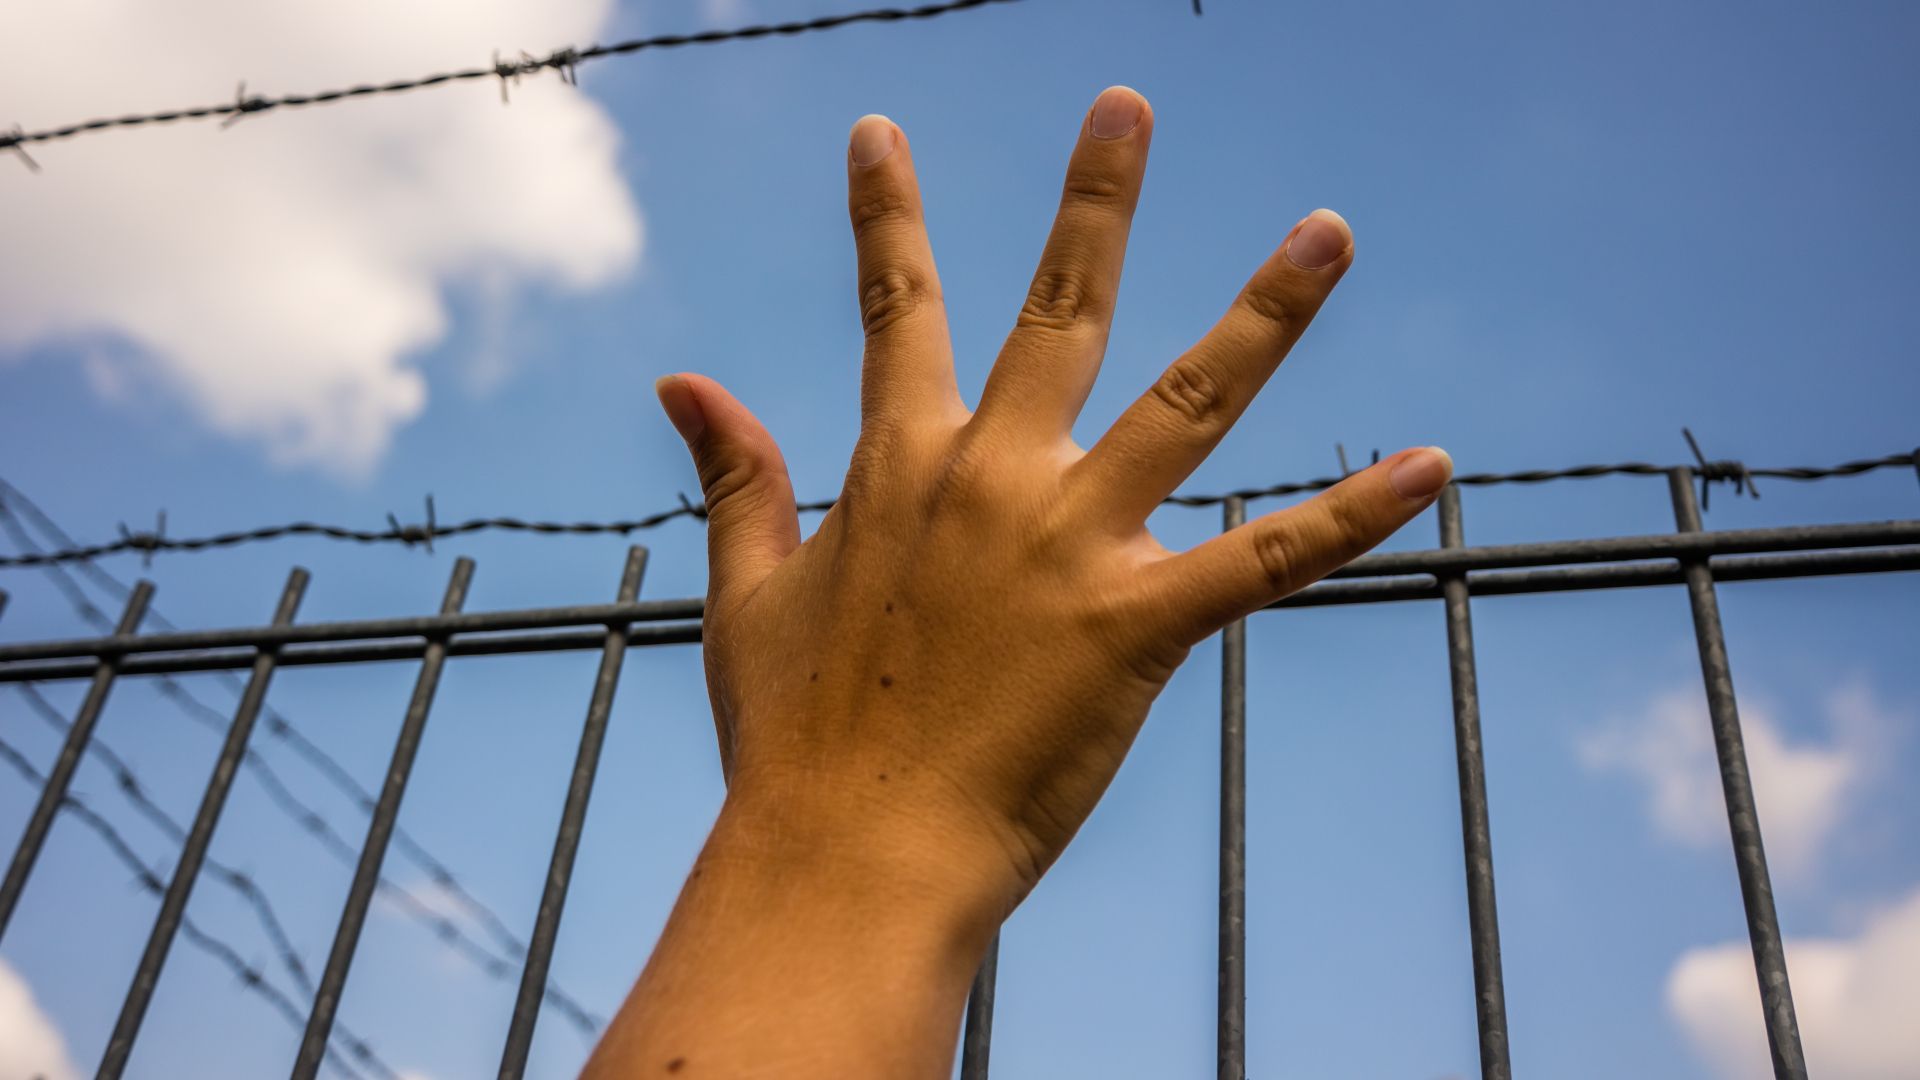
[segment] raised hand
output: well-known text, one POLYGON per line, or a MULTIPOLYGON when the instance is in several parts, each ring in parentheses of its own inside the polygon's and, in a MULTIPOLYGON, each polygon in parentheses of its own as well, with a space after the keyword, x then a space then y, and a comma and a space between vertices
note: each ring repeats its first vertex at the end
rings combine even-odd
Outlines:
POLYGON ((1353 260, 1352 235, 1339 215, 1319 209, 1298 223, 1205 336, 1171 364, 1089 450, 1069 435, 1102 360, 1154 122, 1141 95, 1116 86, 1092 105, 1069 163, 1060 208, 1021 311, 972 413, 957 390, 940 290, 906 136, 884 116, 865 117, 853 127, 847 165, 865 343, 861 432, 839 500, 804 543, 780 450, 749 411, 709 378, 684 373, 659 380, 660 401, 693 452, 708 506, 711 568, 704 651, 729 798, 712 838, 641 984, 595 1060, 605 1075, 945 1076, 968 977, 993 929, 1038 882, 1103 795, 1159 692, 1192 645, 1233 620, 1309 584, 1378 543, 1429 505, 1451 474, 1445 452, 1425 447, 1395 454, 1306 503, 1271 514, 1179 554, 1150 535, 1146 517, 1208 456, 1280 364, 1353 260))

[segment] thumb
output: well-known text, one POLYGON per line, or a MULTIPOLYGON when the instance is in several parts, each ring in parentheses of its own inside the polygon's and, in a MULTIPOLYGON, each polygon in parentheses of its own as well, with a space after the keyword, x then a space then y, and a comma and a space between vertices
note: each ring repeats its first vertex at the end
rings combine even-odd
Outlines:
POLYGON ((782 454, 762 424, 718 383, 694 373, 666 375, 654 387, 667 416, 689 447, 701 484, 708 518, 709 596, 717 601, 749 594, 799 543, 799 529, 791 483, 782 454))

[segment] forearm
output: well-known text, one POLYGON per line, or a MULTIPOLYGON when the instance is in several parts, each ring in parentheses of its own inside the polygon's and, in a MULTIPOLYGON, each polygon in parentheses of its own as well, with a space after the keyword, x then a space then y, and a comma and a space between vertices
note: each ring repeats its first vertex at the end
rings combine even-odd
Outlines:
POLYGON ((646 969, 584 1072, 589 1080, 635 1077, 946 1077, 970 980, 1007 901, 995 897, 992 884, 955 878, 956 853, 940 851, 941 838, 871 821, 854 829, 852 813, 817 813, 768 794, 730 798, 692 872, 646 969))

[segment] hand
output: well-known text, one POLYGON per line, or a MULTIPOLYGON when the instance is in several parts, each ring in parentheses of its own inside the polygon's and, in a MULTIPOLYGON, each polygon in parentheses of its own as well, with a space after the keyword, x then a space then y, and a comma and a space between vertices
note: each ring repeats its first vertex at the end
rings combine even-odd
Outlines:
MULTIPOLYGON (((707 501, 711 561, 704 650, 729 799, 703 865, 779 865, 788 883, 810 880, 804 866, 832 866, 818 877, 866 884, 822 889, 821 910, 862 904, 856 893, 881 889, 943 927, 938 968, 966 975, 993 928, 1032 889, 1091 812, 1131 746, 1152 702, 1194 643, 1362 554, 1427 507, 1450 476, 1450 460, 1436 449, 1396 453, 1308 502, 1258 519, 1185 553, 1171 553, 1148 533, 1146 517, 1208 456, 1287 354, 1352 261, 1352 236, 1340 216, 1321 209, 1298 223, 1211 330, 1159 378, 1089 450, 1069 436, 1101 363, 1153 127, 1151 108, 1131 89, 1111 88, 1092 106, 1069 164, 1061 206, 1027 298, 973 413, 957 391, 941 297, 906 137, 886 118, 870 115, 854 126, 847 168, 865 345, 861 431, 840 498, 803 544, 783 458, 766 429, 716 382, 690 373, 661 379, 658 396, 693 453, 707 501)), ((889 1069, 941 1065, 890 1047, 889 1069)), ((777 891, 792 904, 814 904, 805 885, 777 891)))

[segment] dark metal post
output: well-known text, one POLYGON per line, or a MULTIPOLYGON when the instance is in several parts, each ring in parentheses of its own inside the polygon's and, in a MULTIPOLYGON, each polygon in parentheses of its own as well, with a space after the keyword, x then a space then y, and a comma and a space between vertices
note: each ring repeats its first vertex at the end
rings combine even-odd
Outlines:
MULTIPOLYGON (((1782 941, 1764 850, 1711 568, 1705 556, 1681 558, 1691 606, 1714 741, 1775 1076, 1781 1080, 1805 1080, 1808 1074, 1797 1026, 1782 941)), ((1668 473, 1677 529, 1683 533, 1703 531, 1689 467, 1678 467, 1668 473)))
POLYGON ((996 932, 987 949, 970 990, 966 1011, 959 1080, 988 1080, 1000 934, 996 932))
MULTIPOLYGON (((1219 1080, 1244 1080, 1246 1072, 1245 1019, 1246 818, 1246 622, 1241 618, 1222 630, 1221 748, 1219 866, 1217 1067, 1219 1080)), ((1246 523, 1246 503, 1239 497, 1228 497, 1223 507, 1223 532, 1246 523)))
MULTIPOLYGON (((1511 1072, 1486 785, 1468 585, 1464 572, 1439 574, 1445 606, 1472 959, 1476 993, 1476 1018, 1483 1080, 1511 1080, 1511 1072)), ((1458 485, 1450 484, 1443 489, 1438 505, 1442 548, 1459 548, 1465 546, 1458 485)))
MULTIPOLYGON (((0 887, 0 938, 2 938, 55 818, 65 800, 69 784, 94 731, 120 666, 119 655, 102 655, 95 665, 92 682, 50 773, 0 887)), ((138 581, 115 628, 115 637, 124 638, 133 635, 142 621, 155 587, 149 581, 138 581)))
MULTIPOLYGON (((292 1072, 293 1080, 313 1080, 325 1058, 331 1032, 349 970, 380 873, 447 654, 447 636, 430 639, 377 802, 324 972, 314 997, 306 1028, 292 1072)), ((453 615, 462 609, 474 571, 474 561, 464 557, 457 560, 440 609, 441 615, 453 615)))
MULTIPOLYGON (((605 634, 602 657, 585 722, 532 936, 498 1074, 501 1080, 519 1080, 525 1070, 573 868, 584 825, 588 803, 627 646, 627 625, 610 623, 605 634)), ((646 548, 630 547, 618 593, 619 602, 632 602, 638 597, 647 556, 646 548)))
MULTIPOLYGON (((179 930, 187 904, 235 776, 247 750, 248 741, 264 700, 276 663, 277 648, 262 647, 254 661, 251 674, 180 855, 146 947, 103 1056, 96 1080, 115 1080, 122 1075, 171 946, 179 930)), ((309 572, 296 566, 289 575, 275 611, 273 625, 291 625, 308 583, 309 572)))

